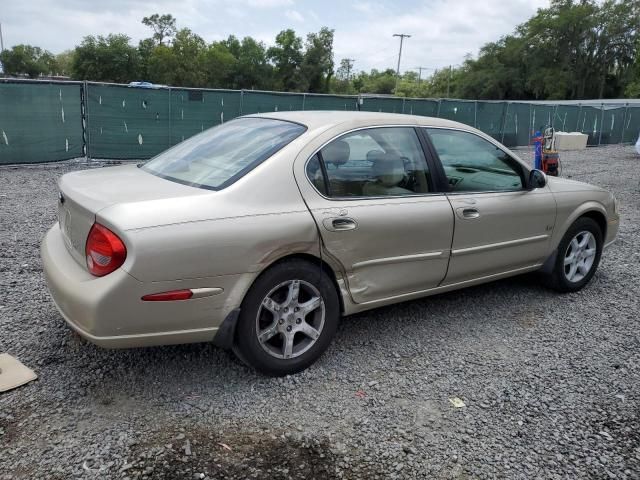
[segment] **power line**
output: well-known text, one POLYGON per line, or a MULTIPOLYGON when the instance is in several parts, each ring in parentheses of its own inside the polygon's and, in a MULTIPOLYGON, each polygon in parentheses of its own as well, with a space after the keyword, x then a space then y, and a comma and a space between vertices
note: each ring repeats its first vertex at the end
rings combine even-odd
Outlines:
POLYGON ((404 38, 409 38, 412 36, 408 34, 400 33, 402 34, 393 34, 394 37, 400 37, 400 45, 399 50, 397 67, 396 74, 396 81, 395 90, 393 91, 398 91, 397 90, 399 79, 400 67, 402 50, 403 42, 404 38))

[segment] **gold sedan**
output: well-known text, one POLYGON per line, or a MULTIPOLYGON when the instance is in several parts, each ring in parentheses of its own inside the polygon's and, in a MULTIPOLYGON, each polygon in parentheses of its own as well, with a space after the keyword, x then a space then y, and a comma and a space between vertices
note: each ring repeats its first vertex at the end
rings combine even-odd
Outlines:
POLYGON ((269 376, 296 373, 312 364, 329 345, 342 315, 538 270, 550 286, 562 292, 575 292, 587 284, 596 271, 603 248, 615 241, 619 220, 616 201, 608 191, 584 183, 545 176, 490 137, 466 125, 435 118, 359 112, 278 112, 242 117, 206 131, 179 144, 143 164, 94 169, 66 174, 59 181, 59 222, 51 228, 42 242, 41 253, 50 292, 66 323, 88 340, 104 347, 128 347, 209 341, 234 350, 243 361, 269 376))

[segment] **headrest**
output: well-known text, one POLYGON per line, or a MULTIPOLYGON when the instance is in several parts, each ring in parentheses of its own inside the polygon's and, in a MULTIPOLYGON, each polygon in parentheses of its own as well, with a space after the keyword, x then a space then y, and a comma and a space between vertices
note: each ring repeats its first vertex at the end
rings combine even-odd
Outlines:
POLYGON ((378 157, 373 165, 373 174, 379 183, 386 187, 390 187, 397 186, 403 179, 405 175, 405 170, 403 161, 398 155, 386 153, 378 157))
POLYGON ((350 146, 346 141, 342 140, 337 140, 325 146, 321 151, 323 159, 325 163, 332 163, 336 165, 341 165, 347 163, 349 159, 350 153, 350 146))
POLYGON ((381 150, 370 150, 366 155, 366 160, 375 163, 375 161, 385 155, 385 152, 381 150))

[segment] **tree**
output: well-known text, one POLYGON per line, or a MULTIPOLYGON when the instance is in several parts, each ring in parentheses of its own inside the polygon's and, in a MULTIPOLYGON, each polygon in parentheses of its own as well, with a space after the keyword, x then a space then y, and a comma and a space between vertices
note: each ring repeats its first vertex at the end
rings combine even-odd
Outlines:
POLYGON ((336 78, 341 81, 351 81, 351 73, 353 69, 354 63, 353 59, 344 58, 340 61, 340 65, 336 72, 336 78))
POLYGON ((275 67, 274 76, 275 88, 286 91, 293 91, 300 90, 302 86, 301 81, 301 66, 303 57, 302 48, 302 39, 296 36, 294 29, 282 30, 276 37, 275 46, 267 49, 267 56, 273 63, 275 67))
POLYGON ((204 56, 204 66, 207 86, 213 88, 228 88, 232 81, 232 76, 236 67, 237 60, 223 42, 213 42, 207 49, 204 56))
POLYGON ((189 28, 184 28, 177 32, 171 46, 171 49, 175 57, 174 72, 175 84, 185 86, 202 87, 206 85, 206 75, 204 69, 204 58, 207 47, 206 43, 201 37, 194 33, 189 28))
POLYGON ((333 78, 332 91, 338 93, 342 93, 344 94, 353 93, 353 88, 351 84, 352 74, 353 67, 354 63, 353 59, 345 59, 340 60, 340 65, 336 71, 336 75, 334 79, 333 78))
POLYGON ((307 35, 306 48, 301 67, 302 77, 305 82, 306 90, 310 92, 324 92, 328 91, 331 78, 333 74, 333 48, 334 30, 330 29, 326 27, 322 27, 318 33, 311 33, 307 35))
POLYGON ((138 50, 129 44, 130 37, 123 34, 111 34, 106 37, 100 36, 86 36, 74 52, 72 67, 73 75, 75 79, 123 83, 127 83, 138 78, 140 68, 140 60, 138 50))
POLYGON ((155 50, 158 46, 156 45, 155 40, 151 38, 147 38, 140 41, 138 46, 139 66, 139 74, 141 80, 147 80, 151 79, 150 72, 150 62, 155 50))
POLYGON ((26 75, 31 78, 35 78, 42 74, 54 73, 56 69, 55 58, 51 53, 38 47, 29 45, 20 44, 15 46, 0 53, 0 61, 3 66, 4 73, 10 75, 26 75))
POLYGON ((204 65, 207 48, 206 41, 186 28, 177 32, 171 45, 158 45, 152 49, 147 62, 147 69, 149 80, 156 83, 179 86, 198 87, 205 87, 207 78, 204 65))
POLYGON ((160 15, 156 13, 148 17, 144 17, 142 21, 143 24, 149 27, 153 30, 153 39, 157 45, 163 45, 165 39, 169 42, 171 38, 177 33, 176 20, 171 14, 166 14, 160 15))
POLYGON ((235 36, 230 36, 226 41, 222 42, 236 59, 231 76, 231 88, 262 89, 269 89, 272 85, 272 66, 267 62, 266 49, 263 43, 257 41, 251 37, 246 37, 240 42, 235 36))
MULTIPOLYGON (((186 86, 178 83, 176 73, 178 69, 178 60, 174 52, 171 47, 164 45, 157 45, 151 52, 146 64, 146 79, 152 83, 175 86, 186 86)), ((185 85, 189 87, 194 85, 185 85)))
POLYGON ((477 59, 465 62, 460 80, 460 94, 468 98, 517 99, 571 99, 616 97, 622 95, 630 77, 637 52, 640 32, 640 0, 607 0, 600 2, 593 0, 552 0, 549 8, 539 9, 536 15, 518 27, 513 34, 486 45, 481 49, 477 59))
POLYGON ((72 67, 74 54, 74 50, 67 50, 55 55, 55 74, 63 76, 71 76, 72 72, 72 67))

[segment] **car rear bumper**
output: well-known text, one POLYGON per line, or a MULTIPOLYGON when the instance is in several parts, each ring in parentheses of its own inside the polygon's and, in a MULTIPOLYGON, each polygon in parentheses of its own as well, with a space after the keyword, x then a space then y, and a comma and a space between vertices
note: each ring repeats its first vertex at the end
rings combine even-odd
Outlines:
POLYGON ((103 277, 94 277, 70 255, 57 223, 46 234, 41 245, 41 255, 45 277, 51 296, 57 308, 69 326, 87 340, 102 347, 123 348, 198 342, 205 342, 213 340, 223 319, 237 306, 229 302, 229 295, 224 293, 231 291, 238 280, 237 276, 214 277, 209 279, 181 280, 169 282, 140 282, 121 268, 103 277), (204 298, 167 302, 145 302, 140 299, 146 294, 185 288, 198 288, 215 287, 222 289, 222 294, 204 298))

